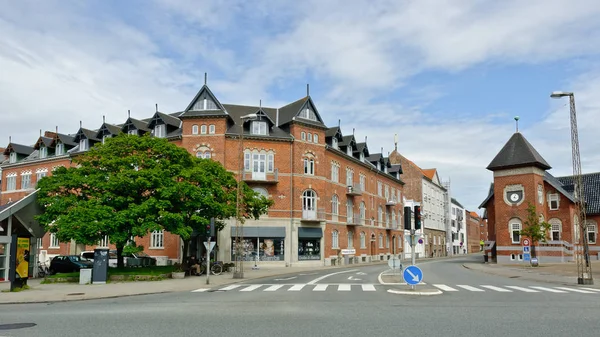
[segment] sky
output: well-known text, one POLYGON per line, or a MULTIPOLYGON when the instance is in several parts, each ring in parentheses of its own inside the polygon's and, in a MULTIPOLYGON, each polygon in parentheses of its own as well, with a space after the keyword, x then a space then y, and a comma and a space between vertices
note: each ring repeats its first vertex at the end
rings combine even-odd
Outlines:
POLYGON ((493 174, 485 168, 515 131, 515 116, 519 116, 519 130, 550 164, 553 176, 572 175, 569 111, 568 99, 550 99, 551 91, 570 91, 575 93, 582 167, 583 173, 600 171, 600 139, 597 135, 600 106, 600 1, 518 0, 379 0, 237 1, 172 0, 42 1, 23 0, 0 3, 0 147, 6 146, 11 136, 14 143, 34 144, 41 129, 75 134, 81 121, 85 128, 98 129, 104 115, 110 124, 124 123, 129 109, 133 118, 151 117, 157 103, 161 112, 183 111, 203 84, 207 72, 209 87, 222 103, 281 106, 305 96, 307 82, 317 109, 328 126, 336 126, 340 120, 343 134, 354 134, 359 141, 367 137, 370 151, 388 153, 394 150, 394 134, 398 135, 398 151, 422 168, 436 168, 441 179, 451 181, 451 193, 465 208, 481 213, 477 206, 485 199, 493 174))

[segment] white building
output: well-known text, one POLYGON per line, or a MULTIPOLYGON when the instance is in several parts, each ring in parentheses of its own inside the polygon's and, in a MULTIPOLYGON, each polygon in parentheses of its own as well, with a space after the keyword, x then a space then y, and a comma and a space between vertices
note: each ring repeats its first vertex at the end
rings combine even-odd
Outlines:
POLYGON ((424 254, 428 257, 438 257, 446 255, 446 228, 444 200, 446 190, 441 183, 436 169, 422 170, 424 174, 422 181, 422 198, 421 204, 422 222, 424 229, 424 254))
POLYGON ((452 199, 451 224, 452 246, 452 254, 466 254, 466 250, 468 245, 467 240, 466 218, 465 209, 458 201, 453 198, 452 199))

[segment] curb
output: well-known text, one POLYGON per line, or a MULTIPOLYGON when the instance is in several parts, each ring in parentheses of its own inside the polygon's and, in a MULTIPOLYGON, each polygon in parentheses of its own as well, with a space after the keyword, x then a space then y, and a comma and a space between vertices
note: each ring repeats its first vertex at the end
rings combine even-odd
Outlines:
MULTIPOLYGON (((496 276, 507 278, 517 278, 523 280, 539 282, 543 283, 556 284, 571 286, 578 286, 578 284, 565 281, 557 281, 545 279, 540 279, 533 277, 529 277, 526 275, 506 275, 495 273, 492 271, 488 271, 481 269, 473 268, 469 267, 462 263, 462 267, 469 270, 486 274, 496 276)), ((556 275, 555 276, 567 277, 569 276, 556 275)))
POLYGON ((388 289, 387 292, 389 293, 401 295, 407 295, 424 296, 428 296, 439 295, 443 294, 443 292, 439 290, 431 291, 404 291, 400 290, 388 289))

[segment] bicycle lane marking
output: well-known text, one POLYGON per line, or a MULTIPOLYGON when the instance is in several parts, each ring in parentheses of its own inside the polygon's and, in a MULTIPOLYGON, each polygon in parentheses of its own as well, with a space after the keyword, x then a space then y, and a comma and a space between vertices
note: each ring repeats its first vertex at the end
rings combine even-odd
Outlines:
POLYGON ((354 272, 359 270, 357 269, 351 269, 353 270, 348 270, 327 274, 323 276, 317 278, 307 283, 308 285, 312 285, 326 278, 331 276, 340 274, 345 273, 354 272))

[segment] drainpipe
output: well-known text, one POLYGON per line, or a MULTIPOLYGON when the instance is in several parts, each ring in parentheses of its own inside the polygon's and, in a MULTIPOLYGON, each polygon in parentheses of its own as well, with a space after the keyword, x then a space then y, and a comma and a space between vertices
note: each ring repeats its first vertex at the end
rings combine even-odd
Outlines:
POLYGON ((295 197, 294 195, 293 178, 293 170, 294 164, 293 160, 294 156, 294 138, 292 135, 292 140, 290 143, 290 201, 290 244, 289 263, 289 267, 292 267, 293 254, 294 226, 293 215, 294 205, 293 201, 295 197))

